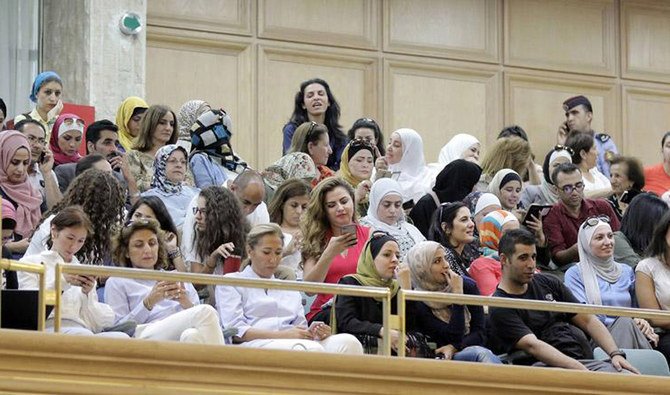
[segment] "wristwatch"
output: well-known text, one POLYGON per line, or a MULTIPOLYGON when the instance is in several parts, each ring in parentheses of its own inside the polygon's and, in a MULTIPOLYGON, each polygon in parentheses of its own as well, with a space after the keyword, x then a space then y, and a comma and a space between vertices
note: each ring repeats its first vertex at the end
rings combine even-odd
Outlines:
POLYGON ((622 349, 618 349, 609 353, 610 360, 611 359, 615 356, 620 356, 626 359, 626 354, 622 349))

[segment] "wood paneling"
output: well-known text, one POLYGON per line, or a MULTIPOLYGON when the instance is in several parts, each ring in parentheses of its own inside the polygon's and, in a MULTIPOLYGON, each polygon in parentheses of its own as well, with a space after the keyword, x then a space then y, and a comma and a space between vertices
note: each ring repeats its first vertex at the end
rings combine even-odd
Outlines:
POLYGON ((414 1, 396 0, 384 1, 384 51, 490 62, 500 62, 499 55, 501 51, 500 28, 501 1, 495 0, 418 0, 414 1))
POLYGON ((394 57, 384 62, 385 95, 385 133, 388 137, 393 130, 403 127, 413 128, 421 134, 424 142, 424 150, 427 163, 436 162, 439 151, 456 133, 468 133, 478 137, 485 147, 487 139, 501 124, 501 74, 498 67, 492 66, 467 64, 462 62, 430 60, 405 57, 394 57))
POLYGON ((664 133, 670 130, 670 89, 666 86, 657 84, 635 83, 627 83, 622 86, 623 118, 623 144, 625 154, 636 156, 646 165, 656 164, 662 160, 661 151, 661 139, 664 133))
POLYGON ((252 77, 254 51, 249 43, 223 41, 213 34, 194 32, 183 32, 178 36, 172 35, 169 30, 153 27, 149 31, 147 57, 152 60, 147 63, 147 100, 149 104, 167 104, 177 113, 184 102, 194 99, 204 100, 216 108, 224 108, 233 120, 233 135, 232 142, 236 152, 252 164, 256 159, 256 142, 254 133, 250 133, 255 127, 254 97, 255 81, 252 77))
POLYGON ((622 38, 621 42, 622 48, 622 75, 627 78, 641 79, 655 81, 670 82, 670 1, 633 0, 622 1, 622 13, 621 24, 622 38))
POLYGON ((614 76, 617 72, 616 54, 617 50, 617 12, 615 0, 554 0, 550 1, 540 0, 507 0, 505 4, 505 63, 511 65, 563 71, 567 71, 614 76))
POLYGON ((555 145, 558 126, 565 121, 565 114, 562 108, 562 103, 568 98, 578 95, 585 95, 591 101, 593 108, 593 117, 592 128, 597 131, 605 131, 614 137, 616 144, 621 144, 621 137, 619 132, 619 110, 618 89, 613 80, 605 78, 581 77, 571 74, 564 74, 544 72, 537 72, 517 69, 505 72, 505 125, 519 124, 528 134, 537 162, 541 163, 549 149, 555 145))
POLYGON ((364 116, 377 118, 378 114, 377 100, 380 94, 377 87, 378 60, 374 57, 358 56, 344 50, 327 50, 317 47, 297 46, 289 47, 259 46, 259 83, 258 106, 259 143, 257 148, 259 153, 258 168, 263 168, 277 160, 281 156, 282 138, 282 128, 289 119, 293 111, 294 98, 299 89, 301 82, 313 78, 320 78, 327 81, 335 97, 340 104, 341 112, 340 122, 345 133, 354 120, 364 116))
POLYGON ((377 49, 379 42, 379 0, 340 0, 336 1, 320 0, 259 0, 259 37, 308 43, 370 49, 377 49))
POLYGON ((250 0, 150 0, 147 3, 147 18, 149 24, 156 26, 224 33, 251 35, 254 29, 255 1, 250 0))

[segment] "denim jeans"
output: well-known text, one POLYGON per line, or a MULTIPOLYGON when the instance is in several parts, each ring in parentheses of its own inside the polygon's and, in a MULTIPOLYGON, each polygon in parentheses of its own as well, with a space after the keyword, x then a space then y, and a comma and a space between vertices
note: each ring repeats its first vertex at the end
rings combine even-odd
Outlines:
POLYGON ((478 362, 497 364, 502 364, 501 360, 487 348, 479 346, 470 346, 454 354, 452 359, 455 361, 478 362))

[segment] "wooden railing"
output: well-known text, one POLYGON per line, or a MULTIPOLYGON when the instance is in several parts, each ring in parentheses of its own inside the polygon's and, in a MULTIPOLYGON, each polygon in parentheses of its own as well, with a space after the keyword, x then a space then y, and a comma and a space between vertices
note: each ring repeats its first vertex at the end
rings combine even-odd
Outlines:
MULTIPOLYGON (((10 270, 18 272, 25 272, 36 273, 39 277, 38 304, 38 317, 37 324, 40 331, 44 330, 46 317, 45 316, 46 304, 54 304, 54 293, 46 291, 45 281, 46 281, 45 267, 40 264, 23 263, 15 260, 5 259, 0 259, 0 278, 3 270, 10 270)), ((0 306, 1 304, 2 293, 0 291, 0 306)), ((0 319, 0 328, 2 327, 1 318, 0 319)))

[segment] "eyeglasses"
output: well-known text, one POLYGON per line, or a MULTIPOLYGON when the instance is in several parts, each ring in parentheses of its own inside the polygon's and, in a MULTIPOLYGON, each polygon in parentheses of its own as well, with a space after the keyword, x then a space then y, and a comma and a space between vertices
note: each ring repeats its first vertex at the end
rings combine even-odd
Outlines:
POLYGON ((610 217, 606 215, 601 215, 597 216, 592 216, 586 219, 582 225, 582 229, 586 229, 588 227, 596 226, 600 221, 604 222, 608 224, 610 224, 610 217))
POLYGON ((41 145, 45 145, 46 143, 46 142, 45 138, 39 138, 29 135, 25 137, 29 142, 30 143, 38 143, 41 145))
POLYGON ((182 159, 170 159, 165 162, 174 165, 179 164, 183 166, 186 166, 188 162, 186 160, 182 159))
POLYGON ((85 123, 82 119, 72 118, 66 118, 63 120, 63 124, 67 126, 71 126, 75 124, 75 123, 79 126, 84 127, 85 123))
POLYGON ((583 182, 579 182, 575 184, 574 185, 570 184, 559 187, 564 193, 569 194, 576 190, 578 191, 582 191, 583 190, 585 186, 583 182))
POLYGON ((205 208, 193 207, 192 210, 194 215, 197 215, 199 211, 202 215, 206 215, 207 213, 207 209, 205 208))
POLYGON ((560 145, 555 145, 553 149, 555 151, 559 151, 563 150, 567 151, 572 157, 574 154, 574 150, 571 148, 567 146, 562 145, 558 144, 560 145))

